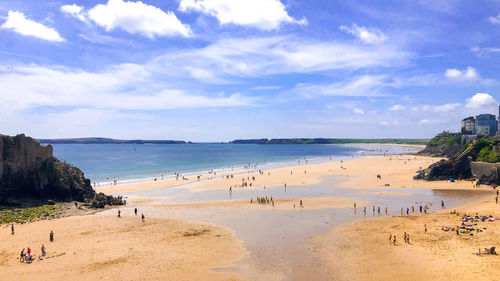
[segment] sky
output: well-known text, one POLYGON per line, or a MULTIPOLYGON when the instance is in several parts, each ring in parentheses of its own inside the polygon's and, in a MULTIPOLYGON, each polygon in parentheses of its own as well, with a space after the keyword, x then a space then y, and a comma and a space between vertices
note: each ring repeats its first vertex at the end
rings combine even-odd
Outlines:
POLYGON ((333 1, 281 0, 157 0, 38 1, 0 0, 0 133, 12 135, 22 133, 38 138, 107 137, 126 139, 174 139, 190 141, 225 141, 246 138, 332 137, 337 138, 428 138, 444 130, 458 131, 461 119, 482 113, 498 114, 500 83, 500 0, 412 0, 333 1))

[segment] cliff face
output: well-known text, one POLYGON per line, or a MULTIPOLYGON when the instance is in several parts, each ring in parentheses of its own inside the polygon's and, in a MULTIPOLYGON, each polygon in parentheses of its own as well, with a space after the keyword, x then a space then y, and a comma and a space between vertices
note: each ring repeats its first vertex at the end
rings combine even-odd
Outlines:
POLYGON ((64 163, 53 157, 52 152, 52 146, 42 146, 33 139, 22 135, 18 135, 14 137, 0 135, 0 203, 10 198, 52 199, 65 201, 69 201, 73 200, 82 201, 87 198, 94 198, 95 192, 81 170, 68 164, 64 163))

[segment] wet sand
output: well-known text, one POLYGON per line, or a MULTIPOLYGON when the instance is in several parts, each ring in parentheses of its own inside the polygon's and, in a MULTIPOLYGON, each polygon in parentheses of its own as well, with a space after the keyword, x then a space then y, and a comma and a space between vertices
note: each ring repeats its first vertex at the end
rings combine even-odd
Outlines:
POLYGON ((212 268, 226 267, 243 258, 247 254, 240 241, 236 240, 229 229, 205 223, 198 223, 169 219, 146 218, 146 222, 142 223, 139 216, 125 216, 121 218, 114 216, 97 216, 93 215, 58 219, 15 226, 15 235, 11 236, 10 227, 0 227, 0 279, 13 280, 187 280, 244 280, 237 273, 217 272, 212 268), (21 263, 17 259, 22 248, 30 247, 36 256, 41 254, 40 248, 42 243, 46 246, 47 254, 46 259, 29 264, 21 263), (55 234, 55 242, 49 242, 49 234, 52 229, 55 234))

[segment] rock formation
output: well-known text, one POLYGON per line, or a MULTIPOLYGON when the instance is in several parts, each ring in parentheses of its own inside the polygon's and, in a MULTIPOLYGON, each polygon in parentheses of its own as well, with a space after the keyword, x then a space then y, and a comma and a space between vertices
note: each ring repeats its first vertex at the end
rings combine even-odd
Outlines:
POLYGON ((93 199, 95 196, 95 192, 81 170, 58 160, 52 155, 53 149, 51 145, 43 146, 38 143, 33 139, 22 134, 14 137, 4 135, 0 135, 0 204, 4 203, 14 198, 21 199, 45 200, 50 199, 61 201, 83 201, 87 199, 93 199))

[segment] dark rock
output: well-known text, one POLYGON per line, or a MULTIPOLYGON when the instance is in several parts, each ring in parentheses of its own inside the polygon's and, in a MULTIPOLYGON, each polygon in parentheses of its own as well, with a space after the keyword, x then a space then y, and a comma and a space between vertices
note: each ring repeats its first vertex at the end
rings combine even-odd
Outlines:
POLYGON ((416 154, 421 155, 437 157, 444 157, 449 158, 454 156, 462 150, 463 146, 461 142, 461 134, 452 133, 446 132, 442 132, 429 141, 426 146, 426 148, 416 154))
POLYGON ((90 180, 85 178, 83 172, 79 169, 56 159, 52 154, 52 145, 42 146, 33 139, 22 134, 14 137, 4 135, 0 135, 0 204, 6 203, 8 198, 27 198, 39 200, 45 200, 50 199, 58 201, 85 201, 83 200, 94 198, 95 193, 90 184, 90 180))

